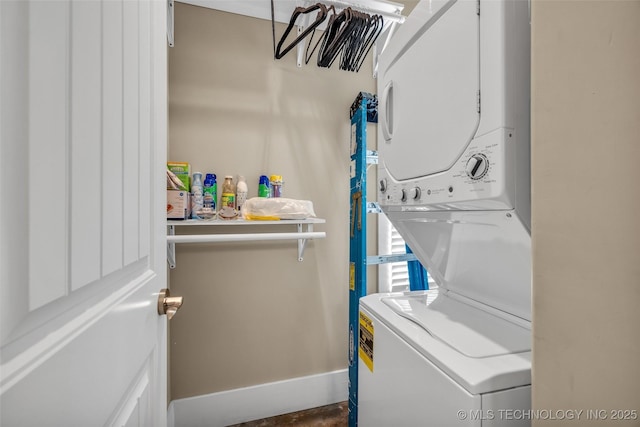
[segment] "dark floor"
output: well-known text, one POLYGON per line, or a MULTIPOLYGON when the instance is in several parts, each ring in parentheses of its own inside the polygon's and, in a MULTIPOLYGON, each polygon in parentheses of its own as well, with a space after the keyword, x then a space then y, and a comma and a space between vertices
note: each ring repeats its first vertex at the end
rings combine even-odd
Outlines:
POLYGON ((297 412, 282 415, 274 417, 256 420, 238 424, 228 427, 275 427, 279 426, 326 427, 342 427, 348 425, 348 402, 344 401, 339 403, 297 412))

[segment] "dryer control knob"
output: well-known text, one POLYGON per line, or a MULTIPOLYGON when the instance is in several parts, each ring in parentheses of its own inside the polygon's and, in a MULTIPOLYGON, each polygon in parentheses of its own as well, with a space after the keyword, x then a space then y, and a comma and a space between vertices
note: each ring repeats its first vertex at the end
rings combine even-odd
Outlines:
POLYGON ((466 172, 468 176, 472 179, 476 180, 480 179, 485 176, 488 170, 489 166, 489 162, 486 156, 482 154, 474 154, 468 161, 466 165, 466 172))
POLYGON ((400 196, 400 200, 404 202, 407 200, 406 191, 403 189, 401 189, 399 194, 400 196))
POLYGON ((387 188, 387 180, 384 178, 379 181, 379 188, 382 193, 386 192, 387 188))
POLYGON ((421 191, 419 187, 414 187, 409 190, 409 198, 412 199, 416 200, 420 199, 421 195, 421 191))

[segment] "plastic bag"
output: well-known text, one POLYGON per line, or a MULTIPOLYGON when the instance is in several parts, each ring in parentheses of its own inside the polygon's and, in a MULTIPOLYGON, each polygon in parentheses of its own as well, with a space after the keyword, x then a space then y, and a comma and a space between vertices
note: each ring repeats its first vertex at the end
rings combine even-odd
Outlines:
POLYGON ((167 169, 166 174, 167 172, 166 184, 167 182, 167 190, 179 190, 186 191, 186 188, 183 182, 171 171, 167 169))
POLYGON ((255 197, 246 201, 241 210, 242 217, 247 220, 269 220, 292 219, 304 219, 316 216, 313 207, 313 202, 306 200, 300 200, 284 198, 273 198, 255 197))

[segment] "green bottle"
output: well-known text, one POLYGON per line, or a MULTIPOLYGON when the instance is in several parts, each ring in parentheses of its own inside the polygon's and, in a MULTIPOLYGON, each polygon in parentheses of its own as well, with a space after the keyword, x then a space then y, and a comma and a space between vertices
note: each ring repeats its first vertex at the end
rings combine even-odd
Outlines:
POLYGON ((217 199, 217 188, 216 175, 207 173, 204 182, 204 208, 210 208, 216 211, 217 199))

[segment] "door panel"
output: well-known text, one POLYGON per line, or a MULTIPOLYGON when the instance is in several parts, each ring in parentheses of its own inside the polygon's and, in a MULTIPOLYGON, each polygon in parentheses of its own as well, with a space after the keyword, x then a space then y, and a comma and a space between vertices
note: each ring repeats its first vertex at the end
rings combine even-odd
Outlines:
MULTIPOLYGON (((100 239, 101 230, 100 221, 101 195, 95 184, 100 181, 101 159, 101 71, 101 2, 73 2, 70 6, 70 76, 70 93, 62 96, 70 98, 68 120, 70 131, 70 173, 69 179, 71 248, 71 290, 74 291, 100 278, 101 274, 100 239)), ((68 41, 62 38, 53 49, 62 50, 68 41)), ((57 165, 50 165, 51 173, 55 173, 57 165)), ((33 141, 33 145, 38 145, 38 141, 33 141)), ((67 79, 68 72, 63 78, 67 79)), ((40 71, 46 73, 46 69, 40 71)))
POLYGON ((103 3, 102 23, 103 31, 103 67, 102 90, 103 102, 102 121, 103 125, 102 140, 102 208, 103 212, 102 225, 102 274, 108 274, 119 269, 123 266, 123 209, 122 190, 124 181, 121 167, 114 166, 122 163, 123 154, 122 136, 123 132, 123 116, 121 107, 123 103, 123 81, 122 77, 123 61, 121 51, 123 43, 123 5, 121 1, 109 1, 103 3))
MULTIPOLYGON (((20 98, 28 96, 26 116, 18 118, 26 128, 25 140, 10 141, 11 135, 3 136, 2 144, 20 144, 26 151, 29 163, 15 166, 22 166, 14 176, 23 185, 28 185, 28 206, 25 210, 27 223, 25 234, 28 238, 28 268, 23 277, 28 278, 29 311, 34 310, 67 294, 69 214, 67 199, 67 189, 69 178, 69 143, 68 132, 69 102, 68 66, 69 48, 68 37, 70 21, 69 2, 44 2, 31 9, 27 3, 21 17, 26 27, 47 28, 47 31, 30 31, 21 35, 28 41, 24 47, 27 53, 25 65, 28 78, 24 94, 15 94, 20 98), (55 189, 57 191, 44 191, 40 189, 55 189), (49 239, 41 241, 45 234, 49 239), (39 216, 35 208, 40 207, 39 216), (55 21, 59 25, 51 25, 55 21)), ((19 8, 14 2, 2 5, 4 9, 19 8)), ((11 20, 11 16, 6 16, 3 9, 3 22, 11 20)), ((6 108, 10 109, 12 103, 6 102, 6 108)), ((2 70, 11 66, 5 62, 2 70)))
POLYGON ((0 306, 0 425, 19 426, 166 425, 166 316, 157 315, 158 292, 166 286, 164 165, 166 161, 166 8, 164 1, 106 0, 102 1, 0 1, 0 79, 2 95, 0 110, 2 200, 15 200, 15 204, 0 204, 1 261, 0 306))
POLYGON ((139 189, 138 174, 138 148, 139 126, 138 118, 139 104, 138 79, 139 72, 138 53, 139 48, 138 17, 138 2, 124 1, 123 42, 123 94, 124 98, 123 107, 123 124, 124 150, 122 162, 122 173, 124 181, 123 189, 124 217, 124 242, 123 249, 125 266, 138 259, 138 243, 139 238, 138 227, 138 193, 139 189))
POLYGON ((3 389, 9 389, 0 396, 2 408, 1 426, 85 426, 104 425, 107 420, 118 418, 119 414, 140 395, 136 391, 141 375, 147 376, 155 388, 159 386, 155 373, 159 368, 157 361, 161 360, 156 343, 156 335, 146 332, 152 328, 155 333, 158 316, 149 306, 148 291, 157 278, 148 270, 142 276, 91 307, 95 314, 78 315, 65 325, 52 332, 53 336, 45 338, 14 357, 3 368, 3 389))

